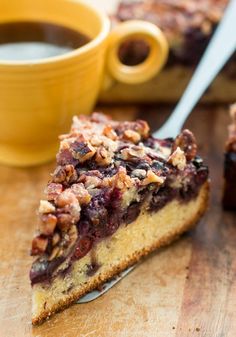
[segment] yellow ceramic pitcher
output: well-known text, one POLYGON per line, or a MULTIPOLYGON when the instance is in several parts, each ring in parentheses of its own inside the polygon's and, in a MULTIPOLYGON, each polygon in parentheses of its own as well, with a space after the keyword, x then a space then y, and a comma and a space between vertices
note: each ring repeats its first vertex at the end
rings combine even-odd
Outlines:
POLYGON ((108 87, 113 78, 121 82, 130 83, 140 83, 148 80, 159 72, 167 59, 168 47, 165 37, 157 27, 149 23, 140 21, 131 21, 120 25, 110 33, 110 22, 107 16, 98 10, 86 4, 86 1, 60 0, 42 0, 38 1, 26 0, 0 0, 0 23, 16 21, 42 21, 62 25, 79 31, 90 37, 91 41, 84 46, 62 55, 34 61, 5 61, 0 59, 0 162, 17 166, 25 166, 38 164, 53 158, 58 146, 58 135, 68 131, 71 121, 71 117, 76 114, 89 114, 93 108, 100 90, 108 87), (150 54, 143 63, 133 67, 125 66, 119 61, 118 48, 123 41, 131 37, 143 38, 150 46, 150 54))

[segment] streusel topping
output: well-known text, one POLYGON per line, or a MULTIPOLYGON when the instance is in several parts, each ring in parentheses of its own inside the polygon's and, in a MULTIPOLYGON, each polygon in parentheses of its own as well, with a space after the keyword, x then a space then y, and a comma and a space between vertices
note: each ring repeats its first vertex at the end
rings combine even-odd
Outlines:
POLYGON ((36 255, 49 254, 51 259, 59 256, 77 240, 76 226, 81 218, 81 211, 91 207, 90 214, 93 223, 96 227, 96 216, 94 212, 94 223, 93 220, 93 209, 91 205, 98 199, 98 195, 106 193, 111 198, 123 199, 120 207, 128 207, 131 202, 137 202, 141 199, 139 192, 151 185, 157 190, 163 185, 169 172, 173 170, 183 171, 188 163, 196 156, 196 142, 191 132, 186 130, 177 137, 175 141, 169 139, 159 140, 151 137, 149 127, 145 121, 139 120, 132 122, 122 122, 114 121, 101 113, 93 113, 91 117, 82 116, 73 118, 73 122, 70 132, 60 137, 61 142, 57 158, 57 166, 45 190, 46 200, 41 200, 38 212, 40 219, 37 235, 33 241, 31 254, 36 255))

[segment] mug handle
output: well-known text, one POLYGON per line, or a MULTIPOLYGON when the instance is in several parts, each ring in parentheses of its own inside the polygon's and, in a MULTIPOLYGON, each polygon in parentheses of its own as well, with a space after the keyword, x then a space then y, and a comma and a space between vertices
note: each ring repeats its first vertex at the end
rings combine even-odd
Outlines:
POLYGON ((107 69, 109 73, 115 80, 128 84, 137 84, 145 82, 149 80, 157 74, 162 68, 167 60, 169 48, 167 40, 164 34, 158 27, 151 23, 144 21, 132 20, 120 24, 112 30, 109 36, 107 56, 107 69), (126 65, 121 62, 118 55, 120 45, 125 41, 132 38, 145 40, 149 46, 150 50, 146 59, 140 64, 133 66, 126 65))

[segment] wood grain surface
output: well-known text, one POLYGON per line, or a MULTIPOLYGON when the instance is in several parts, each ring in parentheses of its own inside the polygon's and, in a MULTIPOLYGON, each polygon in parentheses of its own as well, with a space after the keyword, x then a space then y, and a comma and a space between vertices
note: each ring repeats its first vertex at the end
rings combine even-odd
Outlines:
MULTIPOLYGON (((187 336, 228 337, 236 337, 236 215, 229 212, 223 212, 221 208, 223 146, 226 135, 226 126, 229 121, 227 107, 213 107, 198 107, 190 117, 187 126, 193 130, 198 138, 200 152, 209 164, 212 183, 210 209, 197 228, 182 237, 179 241, 167 248, 155 252, 130 274, 107 293, 93 302, 73 306, 38 327, 31 327, 31 292, 28 274, 32 260, 28 253, 37 220, 36 209, 44 187, 49 178, 49 172, 54 168, 54 163, 30 169, 19 169, 0 167, 0 255, 0 337, 24 336, 51 337, 86 337, 183 337, 187 336)), ((120 119, 144 118, 150 122, 153 129, 160 125, 172 107, 138 107, 108 107, 101 109, 120 119)))

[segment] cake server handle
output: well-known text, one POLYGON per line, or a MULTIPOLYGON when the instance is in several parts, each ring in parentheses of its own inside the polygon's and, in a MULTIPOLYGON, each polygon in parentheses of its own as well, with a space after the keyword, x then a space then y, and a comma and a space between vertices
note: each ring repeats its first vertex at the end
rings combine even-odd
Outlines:
POLYGON ((205 91, 225 64, 236 49, 236 0, 231 0, 220 23, 209 44, 192 78, 180 100, 169 118, 160 129, 153 133, 153 136, 159 138, 176 137, 182 129, 184 123, 192 110, 205 91))

